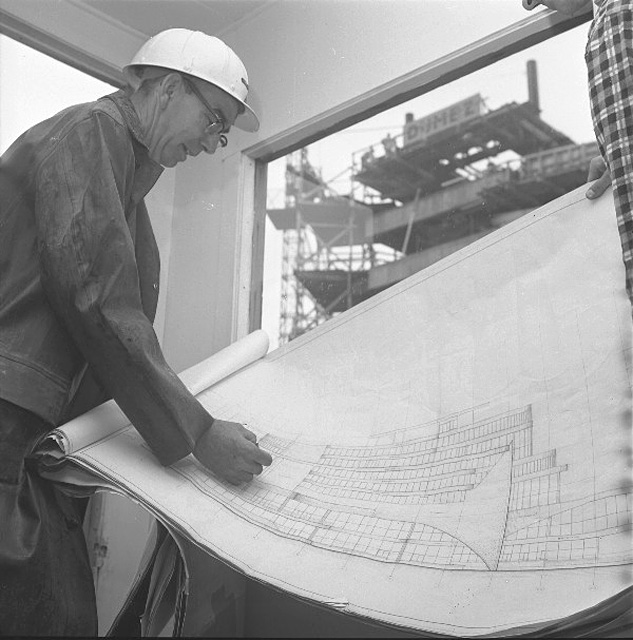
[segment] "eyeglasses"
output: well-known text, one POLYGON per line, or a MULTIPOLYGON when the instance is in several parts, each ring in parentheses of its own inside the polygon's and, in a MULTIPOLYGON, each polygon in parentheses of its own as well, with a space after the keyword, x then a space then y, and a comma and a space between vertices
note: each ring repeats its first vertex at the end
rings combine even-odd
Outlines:
POLYGON ((192 91, 212 116, 213 120, 205 129, 205 134, 210 136, 219 135, 219 142, 221 147, 223 148, 227 146, 228 142, 225 132, 228 133, 228 129, 224 120, 210 105, 193 82, 183 77, 183 78, 192 91))

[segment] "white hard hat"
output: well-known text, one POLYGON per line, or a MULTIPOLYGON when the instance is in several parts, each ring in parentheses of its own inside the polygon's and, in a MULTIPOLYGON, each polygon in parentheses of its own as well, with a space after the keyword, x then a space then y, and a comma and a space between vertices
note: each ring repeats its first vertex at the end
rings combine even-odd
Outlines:
POLYGON ((222 40, 199 31, 180 28, 173 28, 161 32, 151 38, 140 48, 131 61, 124 69, 127 72, 137 66, 146 66, 161 67, 185 73, 219 87, 238 101, 244 108, 244 112, 237 116, 235 126, 245 131, 251 132, 258 131, 259 121, 255 113, 245 102, 248 91, 248 77, 245 67, 239 57, 222 40))

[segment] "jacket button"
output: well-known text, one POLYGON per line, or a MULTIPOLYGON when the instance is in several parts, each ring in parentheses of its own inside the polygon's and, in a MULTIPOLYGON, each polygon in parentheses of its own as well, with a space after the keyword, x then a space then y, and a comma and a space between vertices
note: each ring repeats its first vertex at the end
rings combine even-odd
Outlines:
POLYGON ((158 285, 159 287, 158 283, 154 283, 153 286, 154 290, 158 290, 158 285))

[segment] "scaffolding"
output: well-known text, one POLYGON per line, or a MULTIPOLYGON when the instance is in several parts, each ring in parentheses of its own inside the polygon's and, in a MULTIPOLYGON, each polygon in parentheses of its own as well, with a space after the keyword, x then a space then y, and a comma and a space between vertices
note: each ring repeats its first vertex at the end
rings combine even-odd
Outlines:
POLYGON ((370 210, 332 192, 308 160, 308 153, 306 147, 286 157, 286 182, 285 209, 268 212, 278 228, 283 228, 279 343, 284 344, 331 318, 333 314, 349 308, 354 305, 354 292, 358 287, 358 275, 362 276, 373 264, 372 246, 364 242, 358 243, 360 234, 364 234, 363 216, 368 217, 370 210))
POLYGON ((378 143, 353 154, 350 169, 351 182, 349 195, 336 195, 309 161, 306 147, 287 156, 285 208, 267 211, 275 226, 283 231, 282 288, 280 323, 280 344, 287 342, 318 325, 518 217, 585 183, 589 162, 598 152, 596 143, 578 144, 541 119, 533 67, 527 103, 509 103, 495 110, 487 110, 478 95, 417 120, 407 113, 402 133, 393 137, 389 134, 378 143), (501 162, 498 157, 503 152, 512 159, 501 162))

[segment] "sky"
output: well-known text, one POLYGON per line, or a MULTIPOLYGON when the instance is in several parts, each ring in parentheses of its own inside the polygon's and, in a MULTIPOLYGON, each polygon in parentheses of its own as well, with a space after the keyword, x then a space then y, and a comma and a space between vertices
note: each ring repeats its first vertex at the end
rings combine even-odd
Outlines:
MULTIPOLYGON (((480 94, 488 109, 495 109, 509 102, 523 102, 528 99, 526 61, 533 58, 537 63, 539 91, 543 119, 579 143, 593 141, 583 55, 588 25, 584 24, 572 30, 404 104, 396 107, 311 145, 308 151, 309 161, 316 167, 335 193, 348 194, 351 188, 350 170, 353 156, 369 146, 377 144, 388 133, 394 136, 401 134, 406 113, 411 112, 415 118, 420 118, 475 94, 480 94)), ((44 55, 4 36, 0 37, 0 154, 28 127, 73 104, 93 100, 114 90, 111 86, 44 55)), ((267 229, 264 293, 264 326, 275 344, 280 291, 281 234, 269 223, 267 229)), ((284 202, 284 175, 285 159, 281 158, 269 166, 268 207, 282 207, 284 202)), ((493 7, 493 3, 482 3, 482 20, 487 7, 493 7)))

